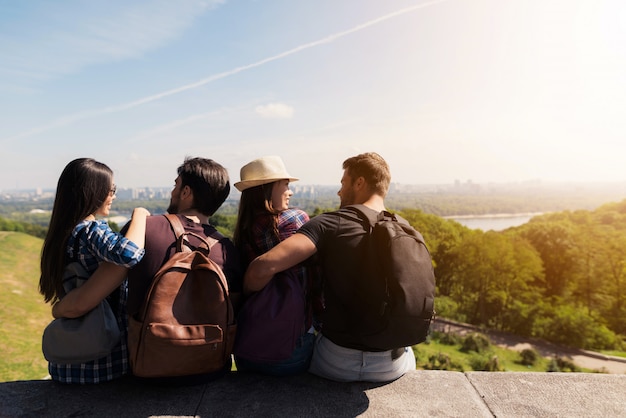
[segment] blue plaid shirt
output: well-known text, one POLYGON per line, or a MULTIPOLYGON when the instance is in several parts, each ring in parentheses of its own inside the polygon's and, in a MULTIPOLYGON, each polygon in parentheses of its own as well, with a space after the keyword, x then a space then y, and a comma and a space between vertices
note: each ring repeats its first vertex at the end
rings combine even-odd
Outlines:
MULTIPOLYGON (((67 262, 79 261, 91 275, 96 270, 101 262, 109 262, 130 268, 139 262, 144 255, 145 251, 118 233, 113 232, 105 221, 83 221, 75 227, 70 237, 66 250, 67 262)), ((84 384, 104 382, 123 376, 129 372, 127 337, 126 303, 128 294, 127 282, 125 280, 119 288, 119 292, 114 292, 108 299, 115 312, 121 332, 121 341, 108 356, 94 361, 76 364, 63 364, 49 363, 49 372, 53 380, 63 383, 73 383, 84 384), (120 295, 113 301, 113 295, 120 295)))

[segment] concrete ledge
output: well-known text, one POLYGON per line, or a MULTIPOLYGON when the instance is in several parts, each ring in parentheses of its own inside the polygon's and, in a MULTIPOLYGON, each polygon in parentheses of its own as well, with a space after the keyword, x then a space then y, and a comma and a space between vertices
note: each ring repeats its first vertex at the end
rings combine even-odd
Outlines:
POLYGON ((454 417, 565 416, 570 417, 597 416, 626 417, 626 375, 615 375, 580 373, 528 373, 506 372, 497 373, 428 371, 416 370, 393 382, 385 384, 365 383, 336 383, 307 374, 295 377, 278 378, 242 373, 232 373, 219 380, 198 386, 178 387, 161 387, 142 384, 130 378, 103 384, 86 386, 62 385, 49 381, 21 381, 0 383, 0 417, 39 417, 80 416, 99 417, 121 416, 128 417, 170 416, 228 417, 267 416, 309 417, 314 416, 351 417, 359 416, 454 417))

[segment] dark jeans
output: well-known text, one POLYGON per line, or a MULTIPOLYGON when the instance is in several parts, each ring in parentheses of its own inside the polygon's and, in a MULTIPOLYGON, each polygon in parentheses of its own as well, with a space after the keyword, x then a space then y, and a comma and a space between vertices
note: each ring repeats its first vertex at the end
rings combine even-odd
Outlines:
POLYGON ((245 372, 255 372, 268 375, 279 376, 286 376, 298 374, 307 371, 309 367, 313 351, 315 339, 315 334, 307 333, 301 336, 292 354, 288 359, 274 363, 261 363, 248 360, 235 355, 235 362, 238 371, 245 372))

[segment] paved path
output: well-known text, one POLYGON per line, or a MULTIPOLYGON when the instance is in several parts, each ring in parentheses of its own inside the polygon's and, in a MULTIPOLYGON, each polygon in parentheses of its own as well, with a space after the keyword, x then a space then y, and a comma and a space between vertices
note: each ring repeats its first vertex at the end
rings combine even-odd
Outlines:
POLYGON ((538 339, 530 339, 510 334, 492 330, 486 330, 467 324, 459 323, 440 318, 437 318, 432 328, 439 331, 452 332, 462 335, 471 332, 480 332, 488 336, 492 343, 498 346, 518 351, 528 348, 533 348, 544 357, 552 357, 556 356, 569 358, 578 366, 589 370, 600 371, 612 374, 626 374, 626 358, 607 356, 600 353, 578 349, 560 346, 538 339))

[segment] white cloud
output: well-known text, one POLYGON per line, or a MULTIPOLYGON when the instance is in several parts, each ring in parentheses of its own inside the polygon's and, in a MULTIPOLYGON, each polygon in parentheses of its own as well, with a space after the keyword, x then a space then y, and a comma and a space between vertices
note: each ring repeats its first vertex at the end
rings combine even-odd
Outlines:
POLYGON ((288 119, 292 118, 294 111, 292 107, 286 104, 282 103, 271 103, 261 106, 257 106, 254 111, 263 118, 282 119, 288 119))

